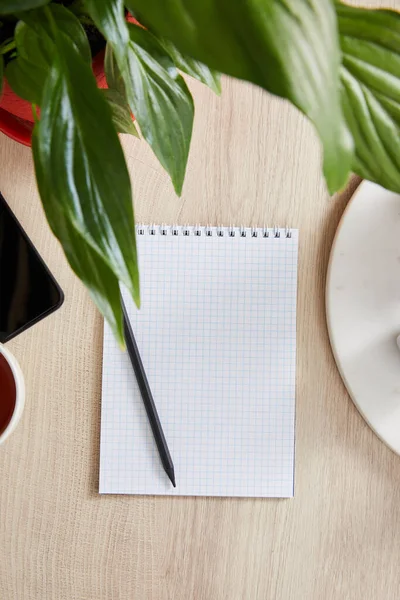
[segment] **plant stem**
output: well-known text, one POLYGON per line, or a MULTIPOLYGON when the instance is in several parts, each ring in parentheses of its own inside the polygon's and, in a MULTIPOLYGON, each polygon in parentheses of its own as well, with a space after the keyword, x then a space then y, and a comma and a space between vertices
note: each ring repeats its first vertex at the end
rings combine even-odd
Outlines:
POLYGON ((90 25, 88 26, 94 25, 94 24, 93 20, 89 17, 85 15, 77 15, 77 17, 81 23, 81 24, 86 25, 90 25))
POLYGON ((0 46, 0 55, 6 54, 8 52, 16 48, 16 44, 15 39, 11 38, 10 38, 4 42, 0 46))
POLYGON ((37 105, 33 103, 31 106, 32 107, 32 111, 35 123, 38 123, 39 119, 37 111, 37 105))

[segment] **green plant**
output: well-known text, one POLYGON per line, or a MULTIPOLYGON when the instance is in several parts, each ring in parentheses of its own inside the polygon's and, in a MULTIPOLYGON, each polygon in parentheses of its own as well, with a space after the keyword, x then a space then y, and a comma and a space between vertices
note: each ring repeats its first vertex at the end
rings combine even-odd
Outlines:
POLYGON ((139 305, 139 296, 131 186, 117 132, 137 133, 130 119, 130 111, 135 115, 141 134, 169 174, 177 194, 181 193, 190 143, 194 112, 192 97, 179 71, 193 75, 219 93, 219 71, 248 80, 292 102, 313 122, 322 142, 324 175, 331 194, 345 185, 351 171, 400 193, 400 16, 392 11, 378 11, 355 8, 329 0, 238 0, 233 3, 224 0, 85 0, 54 2, 47 0, 0 0, 2 23, 16 23, 14 34, 0 45, 0 80, 3 76, 3 56, 6 63, 5 75, 16 94, 32 103, 36 121, 33 137, 33 152, 38 187, 50 227, 61 242, 70 265, 85 284, 117 336, 122 341, 122 323, 118 281, 127 285, 139 305), (105 68, 109 91, 98 90, 90 65, 91 53, 85 29, 95 26, 107 41, 105 68), (126 23, 126 8, 143 26, 126 23))

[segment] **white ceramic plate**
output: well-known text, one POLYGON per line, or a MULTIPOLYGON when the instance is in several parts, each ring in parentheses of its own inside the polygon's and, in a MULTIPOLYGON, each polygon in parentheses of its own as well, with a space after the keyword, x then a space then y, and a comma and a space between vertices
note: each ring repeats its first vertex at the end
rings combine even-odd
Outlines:
POLYGON ((394 451, 400 455, 400 351, 395 341, 400 332, 400 196, 369 182, 363 182, 358 188, 346 209, 338 228, 331 252, 327 278, 326 306, 329 335, 337 365, 350 395, 358 409, 374 431, 394 451))

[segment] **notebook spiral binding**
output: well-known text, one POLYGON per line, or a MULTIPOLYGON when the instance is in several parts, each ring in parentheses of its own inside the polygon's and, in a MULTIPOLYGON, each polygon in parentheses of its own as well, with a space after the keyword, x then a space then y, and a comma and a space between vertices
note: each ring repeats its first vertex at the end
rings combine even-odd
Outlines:
POLYGON ((287 227, 283 228, 275 227, 263 227, 259 228, 253 227, 250 228, 229 226, 228 227, 218 226, 201 226, 155 225, 149 225, 137 224, 136 229, 137 235, 157 235, 188 236, 225 237, 240 237, 244 238, 248 237, 277 238, 292 238, 292 230, 287 227))

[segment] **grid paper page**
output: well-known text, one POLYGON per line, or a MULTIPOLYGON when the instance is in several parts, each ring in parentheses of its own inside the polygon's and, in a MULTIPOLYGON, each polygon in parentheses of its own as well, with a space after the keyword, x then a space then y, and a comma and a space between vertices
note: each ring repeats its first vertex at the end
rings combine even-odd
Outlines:
POLYGON ((141 310, 137 310, 128 294, 123 294, 133 329, 174 464, 177 487, 173 488, 162 467, 128 354, 120 350, 107 324, 104 331, 100 480, 100 493, 270 497, 292 497, 294 484, 294 444, 297 262, 298 231, 293 229, 289 238, 286 230, 139 227, 137 239, 141 280, 141 310))

